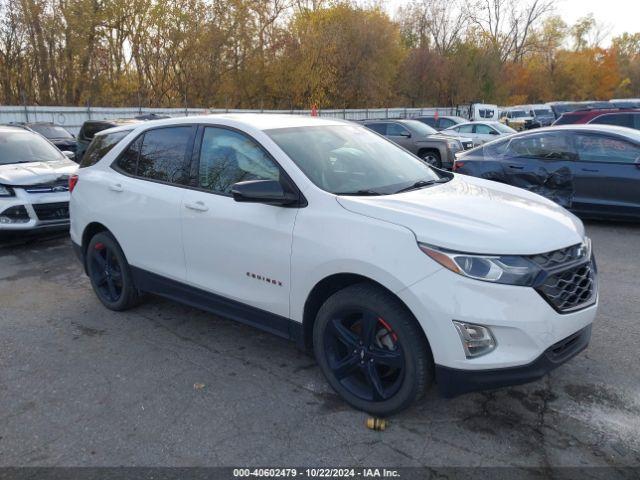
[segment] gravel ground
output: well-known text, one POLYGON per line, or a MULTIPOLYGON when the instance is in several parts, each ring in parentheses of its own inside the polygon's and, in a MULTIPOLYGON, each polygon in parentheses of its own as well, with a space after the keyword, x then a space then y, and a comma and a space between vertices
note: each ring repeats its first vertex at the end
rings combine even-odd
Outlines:
POLYGON ((71 250, 68 237, 40 238, 27 244, 0 247, 0 466, 216 466, 223 465, 302 466, 372 465, 387 466, 640 466, 640 373, 638 357, 640 307, 638 281, 640 270, 640 226, 590 223, 586 227, 593 240, 600 270, 601 302, 590 348, 540 381, 525 386, 465 395, 448 401, 432 393, 416 407, 392 418, 386 432, 373 432, 364 427, 366 416, 348 407, 329 388, 312 358, 298 351, 292 343, 242 325, 154 297, 135 310, 120 314, 101 307, 71 250))

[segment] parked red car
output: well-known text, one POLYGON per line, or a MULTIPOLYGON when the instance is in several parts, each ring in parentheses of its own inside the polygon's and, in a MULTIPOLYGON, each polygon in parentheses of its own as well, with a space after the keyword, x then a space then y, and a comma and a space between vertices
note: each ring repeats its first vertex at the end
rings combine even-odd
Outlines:
POLYGON ((603 124, 621 126, 640 130, 640 108, 609 108, 605 109, 599 108, 587 108, 565 113, 555 121, 553 125, 582 124, 603 124))

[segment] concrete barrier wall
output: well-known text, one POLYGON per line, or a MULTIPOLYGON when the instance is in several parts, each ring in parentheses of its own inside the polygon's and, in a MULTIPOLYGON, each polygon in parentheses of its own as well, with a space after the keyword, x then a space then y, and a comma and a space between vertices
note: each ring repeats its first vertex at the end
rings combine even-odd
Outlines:
MULTIPOLYGON (((172 116, 187 116, 220 113, 272 113, 310 115, 312 110, 267 110, 215 109, 193 108, 188 109, 172 108, 140 108, 78 107, 44 106, 0 106, 0 123, 5 124, 19 122, 52 122, 64 126, 73 134, 77 134, 83 122, 89 119, 106 119, 129 118, 142 114, 153 113, 172 116)), ((384 118, 408 118, 423 115, 432 115, 437 111, 439 115, 456 115, 467 116, 467 109, 446 108, 389 108, 367 109, 344 109, 318 110, 318 116, 325 117, 356 120, 384 118)))

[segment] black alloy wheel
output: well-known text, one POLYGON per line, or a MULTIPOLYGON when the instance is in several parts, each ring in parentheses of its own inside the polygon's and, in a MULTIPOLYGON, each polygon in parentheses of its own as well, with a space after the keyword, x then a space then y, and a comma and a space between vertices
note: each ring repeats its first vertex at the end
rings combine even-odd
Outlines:
POLYGON ((107 232, 100 232, 93 237, 87 247, 85 256, 86 270, 98 299, 109 309, 118 311, 125 310, 134 306, 138 303, 140 295, 134 284, 128 263, 119 245, 112 235, 107 232))

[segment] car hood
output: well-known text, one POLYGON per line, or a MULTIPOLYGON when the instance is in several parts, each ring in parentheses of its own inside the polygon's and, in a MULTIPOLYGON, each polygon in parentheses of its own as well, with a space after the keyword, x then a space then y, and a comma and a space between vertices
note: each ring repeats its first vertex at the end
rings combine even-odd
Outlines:
POLYGON ((60 159, 62 160, 47 162, 36 162, 16 164, 0 165, 0 183, 3 184, 16 186, 27 185, 51 182, 64 175, 71 175, 77 170, 78 166, 76 163, 68 159, 60 159))
POLYGON ((346 209, 352 212, 403 226, 411 230, 420 242, 457 251, 473 253, 527 255, 548 252, 582 242, 584 237, 584 229, 581 221, 560 206, 538 195, 507 185, 467 176, 455 175, 454 179, 446 183, 394 195, 371 197, 337 197, 339 203, 346 209))

